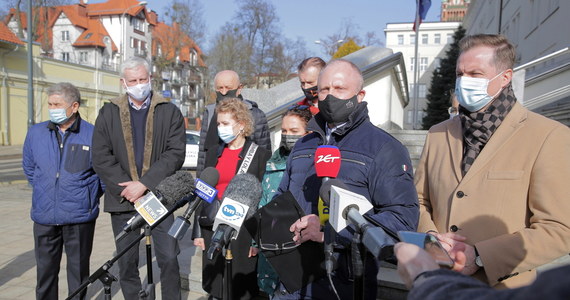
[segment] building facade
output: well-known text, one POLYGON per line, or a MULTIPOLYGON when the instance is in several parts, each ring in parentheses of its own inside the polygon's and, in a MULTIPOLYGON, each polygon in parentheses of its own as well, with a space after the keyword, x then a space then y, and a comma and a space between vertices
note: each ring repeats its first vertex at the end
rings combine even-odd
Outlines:
POLYGON ((384 31, 386 39, 386 47, 391 49, 395 52, 401 52, 404 56, 408 80, 410 95, 410 104, 404 110, 404 129, 420 129, 422 120, 425 114, 424 110, 427 106, 426 101, 426 96, 431 82, 432 74, 439 66, 441 59, 445 57, 445 53, 449 44, 453 43, 453 35, 455 31, 461 23, 459 22, 424 22, 419 26, 418 53, 418 60, 419 78, 417 84, 414 82, 415 52, 415 38, 416 32, 413 31, 413 23, 388 23, 384 31), (418 88, 418 95, 417 104, 414 103, 415 88, 418 88), (416 124, 414 124, 414 111, 416 114, 416 124))
POLYGON ((463 21, 465 15, 466 15, 469 5, 471 1, 469 0, 441 0, 441 14, 440 21, 445 22, 459 22, 463 21))

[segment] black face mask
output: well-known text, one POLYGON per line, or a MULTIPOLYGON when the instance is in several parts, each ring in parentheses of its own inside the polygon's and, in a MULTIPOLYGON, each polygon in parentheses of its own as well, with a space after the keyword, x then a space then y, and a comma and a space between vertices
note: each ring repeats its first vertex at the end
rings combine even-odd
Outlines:
POLYGON ((318 96, 317 89, 319 87, 315 86, 307 89, 304 89, 302 88, 304 94, 309 101, 311 101, 315 100, 318 96))
POLYGON ((347 122, 350 114, 355 110, 358 103, 357 95, 345 100, 341 99, 335 97, 330 94, 328 94, 325 99, 319 102, 319 107, 320 113, 323 117, 327 123, 336 124, 347 122))
POLYGON ((217 103, 225 99, 226 98, 236 98, 237 96, 237 90, 239 89, 235 89, 233 90, 228 90, 226 94, 224 95, 222 94, 218 91, 216 91, 216 103, 217 103))

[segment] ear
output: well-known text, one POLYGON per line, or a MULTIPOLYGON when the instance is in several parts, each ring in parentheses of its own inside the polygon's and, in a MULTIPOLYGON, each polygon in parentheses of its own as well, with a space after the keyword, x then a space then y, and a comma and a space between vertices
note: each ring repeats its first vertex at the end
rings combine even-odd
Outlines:
POLYGON ((72 112, 75 113, 78 111, 80 105, 79 102, 75 101, 77 102, 73 102, 71 108, 72 106, 72 112))
POLYGON ((364 98, 366 93, 365 90, 361 90, 357 93, 357 97, 358 103, 361 103, 362 102, 364 98))
POLYGON ((501 76, 501 88, 503 88, 509 84, 512 81, 513 71, 512 69, 507 69, 501 76))
POLYGON ((241 93, 241 89, 242 91, 243 86, 244 85, 240 84, 237 89, 236 94, 236 96, 239 96, 241 93))

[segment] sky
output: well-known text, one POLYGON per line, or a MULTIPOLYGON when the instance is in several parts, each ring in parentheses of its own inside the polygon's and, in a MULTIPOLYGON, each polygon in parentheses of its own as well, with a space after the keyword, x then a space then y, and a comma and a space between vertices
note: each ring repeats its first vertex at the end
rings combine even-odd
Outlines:
MULTIPOLYGON (((324 48, 314 42, 340 31, 343 20, 348 19, 358 26, 358 33, 362 38, 368 31, 374 31, 384 44, 385 40, 383 29, 387 23, 414 22, 416 0, 269 0, 276 7, 276 13, 279 18, 278 23, 283 35, 292 40, 296 40, 298 36, 305 40, 310 55, 325 55, 324 48)), ((224 24, 232 19, 236 15, 237 6, 234 0, 191 0, 198 1, 202 4, 207 31, 206 38, 208 42, 224 24)), ((441 0, 432 0, 432 4, 424 21, 439 21, 441 6, 441 0)), ((163 11, 171 0, 147 0, 147 7, 159 13, 159 20, 164 16, 163 11)), ((89 3, 95 3, 106 2, 106 0, 90 0, 89 3)), ((205 50, 209 49, 209 44, 199 46, 205 50)))

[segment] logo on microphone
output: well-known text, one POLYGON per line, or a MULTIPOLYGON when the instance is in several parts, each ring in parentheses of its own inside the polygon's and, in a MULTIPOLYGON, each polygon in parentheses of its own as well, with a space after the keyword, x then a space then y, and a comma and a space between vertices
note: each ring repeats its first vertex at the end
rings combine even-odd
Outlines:
POLYGON ((244 218, 246 211, 243 206, 236 205, 236 206, 229 204, 224 205, 220 208, 224 218, 225 219, 229 221, 237 220, 243 218, 244 218))
POLYGON ((317 164, 320 163, 333 163, 336 159, 340 159, 340 157, 331 155, 332 154, 328 154, 326 155, 318 155, 317 158, 318 158, 316 162, 317 164))
POLYGON ((213 188, 203 181, 199 179, 196 179, 195 183, 196 187, 196 194, 205 201, 209 203, 210 203, 214 200, 217 193, 217 189, 213 188))

